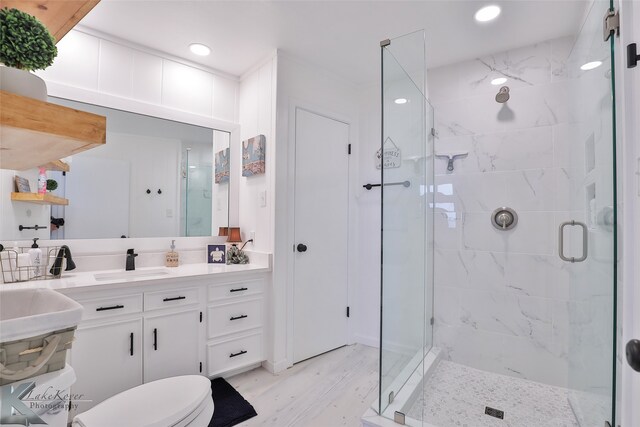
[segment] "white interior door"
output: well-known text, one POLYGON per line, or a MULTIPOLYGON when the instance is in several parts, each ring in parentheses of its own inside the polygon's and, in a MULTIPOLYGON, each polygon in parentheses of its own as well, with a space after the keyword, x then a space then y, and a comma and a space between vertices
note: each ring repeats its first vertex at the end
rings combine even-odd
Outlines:
POLYGON ((348 262, 348 164, 349 125, 345 123, 297 108, 295 122, 295 164, 294 287, 294 326, 293 359, 295 363, 347 344, 348 262))

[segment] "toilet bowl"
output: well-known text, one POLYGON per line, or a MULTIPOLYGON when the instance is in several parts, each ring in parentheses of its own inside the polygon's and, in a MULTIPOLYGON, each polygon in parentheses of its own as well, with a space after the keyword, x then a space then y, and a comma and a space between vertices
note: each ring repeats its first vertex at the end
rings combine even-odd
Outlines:
POLYGON ((213 415, 214 405, 211 393, 211 382, 206 377, 194 375, 167 378, 147 383, 125 391, 114 396, 95 406, 89 410, 78 415, 73 420, 71 427, 207 427, 213 415))

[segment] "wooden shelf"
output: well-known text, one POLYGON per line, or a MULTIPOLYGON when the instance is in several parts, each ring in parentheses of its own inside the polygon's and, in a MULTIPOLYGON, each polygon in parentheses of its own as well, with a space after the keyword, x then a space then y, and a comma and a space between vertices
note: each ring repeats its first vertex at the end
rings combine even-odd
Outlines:
POLYGON ((45 169, 50 171, 69 172, 70 170, 70 165, 65 162, 61 160, 55 160, 43 165, 39 165, 39 167, 45 168, 45 169))
POLYGON ((65 206, 69 204, 68 200, 63 198, 58 197, 50 194, 50 193, 41 194, 35 193, 22 193, 12 192, 11 195, 11 200, 14 201, 26 202, 38 204, 49 205, 63 205, 65 206))
POLYGON ((24 97, 0 90, 0 169, 24 170, 34 168, 86 150, 106 144, 106 117, 62 106, 24 97))
POLYGON ((15 8, 34 16, 42 22, 51 33, 57 42, 65 35, 90 11, 98 4, 100 0, 0 0, 0 8, 15 8))

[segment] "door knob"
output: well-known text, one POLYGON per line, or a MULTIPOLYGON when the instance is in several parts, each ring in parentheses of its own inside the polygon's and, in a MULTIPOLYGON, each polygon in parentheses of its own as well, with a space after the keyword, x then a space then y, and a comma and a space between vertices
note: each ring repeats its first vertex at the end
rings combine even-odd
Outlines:
POLYGON ((301 243, 299 243, 296 248, 298 252, 306 252, 307 248, 307 246, 301 243))
POLYGON ((626 346, 626 355, 627 361, 632 368, 636 371, 640 372, 640 340, 635 339, 629 341, 626 346))

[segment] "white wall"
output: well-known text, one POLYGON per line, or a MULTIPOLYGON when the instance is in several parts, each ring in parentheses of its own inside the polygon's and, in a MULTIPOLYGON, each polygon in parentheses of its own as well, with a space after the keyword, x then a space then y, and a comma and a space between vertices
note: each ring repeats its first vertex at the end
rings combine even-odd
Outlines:
MULTIPOLYGON (((239 122, 241 126, 240 135, 242 142, 260 134, 264 135, 266 140, 265 167, 265 174, 246 177, 241 176, 241 167, 237 168, 236 175, 232 178, 239 181, 239 223, 230 225, 239 225, 243 234, 243 239, 248 240, 252 232, 255 232, 254 242, 246 247, 260 251, 273 252, 273 223, 275 191, 273 184, 275 176, 276 160, 275 116, 277 57, 275 51, 273 55, 260 63, 251 71, 241 78, 239 93, 239 122)), ((242 144, 232 148, 232 159, 238 159, 241 163, 242 149, 242 144)))
MULTIPOLYGON (((349 123, 353 157, 350 161, 350 195, 352 199, 357 183, 357 161, 353 161, 357 153, 358 106, 357 91, 354 85, 317 66, 302 62, 285 54, 279 53, 278 58, 277 89, 276 155, 277 161, 275 181, 274 250, 274 270, 272 304, 273 348, 272 359, 276 371, 292 364, 293 314, 291 249, 293 243, 293 166, 292 149, 294 142, 294 135, 292 119, 295 108, 299 106, 349 123)), ((357 252, 354 204, 350 202, 350 234, 348 238, 350 265, 354 265, 357 252)), ((349 271, 350 301, 354 302, 353 289, 357 272, 355 268, 349 271)), ((352 320, 356 318, 357 314, 354 309, 352 320)), ((330 164, 326 169, 330 174, 330 164)))
POLYGON ((51 82, 157 105, 232 122, 237 122, 237 99, 238 83, 236 78, 223 75, 177 58, 169 58, 164 54, 131 44, 85 29, 80 30, 74 29, 67 34, 57 45, 59 53, 52 66, 38 73, 47 83, 51 82))

